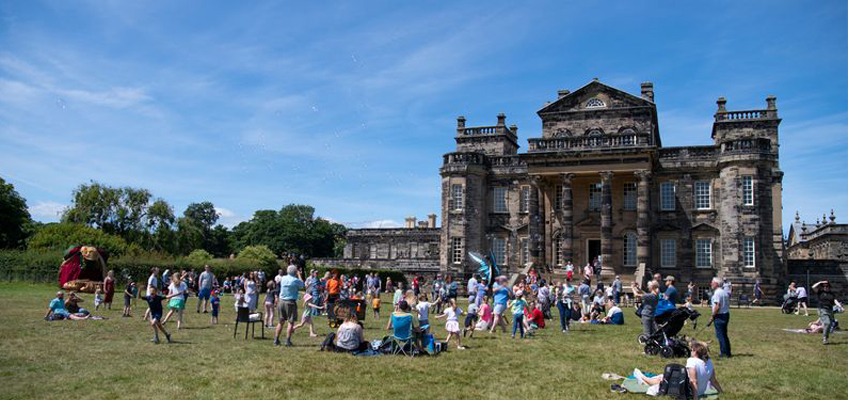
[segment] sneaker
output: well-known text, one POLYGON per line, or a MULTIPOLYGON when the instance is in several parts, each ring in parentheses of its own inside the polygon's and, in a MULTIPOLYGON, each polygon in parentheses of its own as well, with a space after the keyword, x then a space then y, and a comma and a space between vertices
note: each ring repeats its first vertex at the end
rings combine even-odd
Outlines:
POLYGON ((293 345, 291 341, 289 340, 287 340, 285 346, 286 347, 292 347, 293 345))
POLYGON ((158 338, 158 337, 155 338, 150 340, 151 342, 155 344, 159 344, 160 342, 158 338))
POLYGON ((611 390, 611 392, 620 393, 627 393, 627 391, 625 388, 618 384, 612 384, 610 388, 611 390))
POLYGON ((824 345, 830 344, 829 343, 827 338, 823 338, 822 343, 824 345))
POLYGON ((165 333, 166 339, 168 343, 172 343, 171 336, 169 333, 165 333))
POLYGON ((281 343, 279 339, 275 339, 274 344, 274 346, 280 346, 281 344, 281 343))
POLYGON ((458 346, 457 349, 460 350, 464 350, 467 348, 463 346, 458 346))
POLYGON ((568 331, 564 329, 563 328, 562 333, 566 333, 568 331))

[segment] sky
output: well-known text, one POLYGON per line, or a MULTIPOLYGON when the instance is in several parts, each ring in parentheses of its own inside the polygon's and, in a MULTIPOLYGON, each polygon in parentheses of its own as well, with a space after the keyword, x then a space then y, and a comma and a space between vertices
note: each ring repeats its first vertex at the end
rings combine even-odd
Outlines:
POLYGON ((653 81, 663 146, 708 145, 716 98, 725 96, 730 110, 762 109, 767 95, 776 95, 780 118, 780 167, 784 172, 783 200, 784 231, 798 210, 808 223, 834 208, 839 223, 848 219, 848 1, 750 1, 688 2, 670 1, 432 2, 369 1, 365 2, 85 1, 0 1, 0 176, 15 186, 38 221, 56 221, 79 184, 95 181, 112 186, 145 188, 173 205, 178 215, 192 202, 213 201, 226 227, 248 219, 258 209, 279 209, 288 204, 309 204, 322 217, 354 227, 388 227, 402 225, 404 217, 440 213, 440 156, 455 149, 456 116, 465 115, 469 126, 494 125, 500 111, 519 128, 520 151, 526 151, 527 138, 541 136, 541 124, 535 112, 561 89, 575 90, 593 79, 638 95, 640 82, 653 81))

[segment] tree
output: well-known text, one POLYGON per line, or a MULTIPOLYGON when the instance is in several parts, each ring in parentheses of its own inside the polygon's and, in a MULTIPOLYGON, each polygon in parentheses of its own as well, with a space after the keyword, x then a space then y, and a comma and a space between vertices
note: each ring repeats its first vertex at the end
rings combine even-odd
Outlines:
POLYGON ((158 199, 148 208, 146 229, 149 234, 147 248, 168 253, 175 253, 177 249, 175 238, 174 225, 176 220, 173 209, 167 202, 162 199, 158 199))
POLYGON ((16 248, 25 246, 25 240, 32 228, 32 221, 26 203, 25 199, 18 194, 13 185, 0 178, 0 248, 16 248))
POLYGON ((56 250, 66 250, 68 247, 80 245, 89 245, 104 249, 114 256, 119 256, 124 254, 128 247, 127 242, 122 238, 118 236, 105 233, 101 230, 80 224, 62 223, 51 223, 46 225, 30 238, 27 246, 31 249, 56 250))
POLYGON ((184 217, 205 231, 210 231, 219 218, 214 206, 211 202, 206 201, 201 203, 193 203, 189 204, 184 212, 184 217))
POLYGON ((277 258, 273 252, 267 246, 261 245, 256 246, 247 246, 238 254, 237 258, 243 260, 250 260, 256 262, 267 269, 275 269, 277 266, 277 258))
POLYGON ((177 220, 176 243, 176 251, 180 254, 186 255, 194 250, 203 248, 204 240, 204 233, 200 227, 187 218, 184 217, 177 220))
POLYGON ((187 256, 186 255, 186 260, 197 264, 201 263, 205 263, 209 261, 213 258, 211 254, 202 249, 198 249, 193 251, 187 256))
POLYGON ((222 257, 220 258, 228 257, 232 252, 232 232, 222 225, 218 224, 212 229, 208 244, 207 250, 216 257, 222 257))
POLYGON ((276 254, 290 253, 306 255, 312 257, 329 257, 334 255, 338 240, 343 237, 345 229, 343 225, 331 223, 324 219, 314 217, 314 207, 302 205, 289 205, 282 208, 279 212, 271 210, 261 210, 256 212, 251 220, 239 224, 233 230, 234 247, 240 247, 252 245, 264 245, 268 247, 276 254))

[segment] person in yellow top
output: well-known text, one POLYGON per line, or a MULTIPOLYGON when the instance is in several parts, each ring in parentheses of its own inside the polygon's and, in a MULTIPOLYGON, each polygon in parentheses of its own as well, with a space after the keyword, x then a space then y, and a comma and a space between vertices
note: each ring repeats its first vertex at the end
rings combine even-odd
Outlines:
POLYGON ((372 301, 372 305, 374 316, 374 317, 377 321, 379 319, 381 299, 380 300, 379 294, 378 294, 373 297, 372 301))

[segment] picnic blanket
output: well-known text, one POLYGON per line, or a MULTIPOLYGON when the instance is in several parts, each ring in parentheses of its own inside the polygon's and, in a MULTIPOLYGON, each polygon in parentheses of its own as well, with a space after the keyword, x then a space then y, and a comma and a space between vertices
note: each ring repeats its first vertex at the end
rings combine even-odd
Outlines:
MULTIPOLYGON (((647 394, 648 390, 651 386, 642 383, 637 381, 638 380, 632 375, 624 379, 621 385, 624 388, 630 393, 647 394)), ((700 398, 702 399, 718 399, 718 394, 717 390, 710 385, 705 393, 705 395, 700 398)), ((658 374, 647 373, 646 371, 645 376, 650 377, 655 376, 658 374)))

